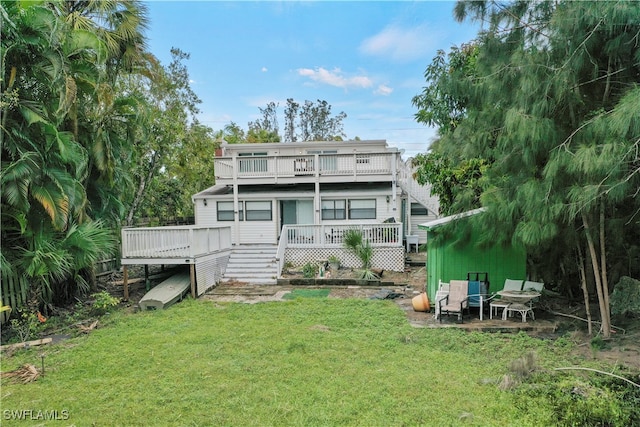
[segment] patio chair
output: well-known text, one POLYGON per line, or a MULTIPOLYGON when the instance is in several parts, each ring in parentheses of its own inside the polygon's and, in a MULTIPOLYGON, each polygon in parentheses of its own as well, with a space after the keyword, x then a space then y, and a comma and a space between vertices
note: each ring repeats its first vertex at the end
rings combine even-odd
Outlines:
POLYGON ((442 314, 446 312, 447 316, 451 313, 458 313, 458 321, 463 322, 463 311, 468 308, 468 281, 456 280, 451 280, 449 284, 449 294, 444 298, 438 301, 439 319, 442 323, 442 314))
POLYGON ((435 306, 434 304, 435 312, 435 319, 439 319, 440 315, 439 307, 440 307, 439 301, 447 297, 449 293, 450 284, 439 280, 438 288, 436 292, 435 299, 435 306))
MULTIPOLYGON (((489 298, 490 304, 490 319, 492 319, 494 314, 497 316, 500 307, 503 311, 503 319, 506 313, 505 310, 513 301, 503 298, 499 294, 494 294, 489 298)), ((522 290, 523 280, 505 279, 505 283, 502 290, 505 291, 518 291, 522 290)))

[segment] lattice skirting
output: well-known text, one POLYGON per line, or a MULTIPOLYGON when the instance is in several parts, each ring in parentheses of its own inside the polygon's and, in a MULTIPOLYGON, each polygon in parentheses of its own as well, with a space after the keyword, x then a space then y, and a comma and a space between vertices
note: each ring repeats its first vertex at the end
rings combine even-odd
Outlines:
MULTIPOLYGON (((296 267, 300 267, 308 263, 317 263, 322 260, 326 261, 329 256, 335 256, 339 258, 342 267, 351 268, 361 268, 362 265, 361 260, 349 251, 343 248, 286 248, 284 257, 285 261, 296 267)), ((392 271, 404 271, 405 261, 405 253, 403 247, 396 247, 392 248, 373 248, 372 267, 392 271)))

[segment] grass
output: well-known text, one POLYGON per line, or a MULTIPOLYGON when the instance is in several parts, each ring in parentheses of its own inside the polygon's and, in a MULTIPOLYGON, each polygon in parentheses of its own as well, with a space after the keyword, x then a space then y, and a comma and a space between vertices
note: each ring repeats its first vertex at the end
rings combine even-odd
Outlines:
MULTIPOLYGON (((409 326, 403 312, 391 301, 297 298, 291 301, 255 304, 225 304, 189 299, 164 311, 111 315, 102 328, 55 346, 21 351, 2 361, 3 372, 30 363, 40 367, 40 355, 45 352, 46 375, 35 382, 23 385, 2 380, 2 410, 68 411, 69 418, 65 423, 53 422, 46 425, 142 426, 153 425, 201 426, 206 425, 306 425, 432 425, 509 426, 553 425, 556 415, 545 396, 523 397, 518 392, 502 391, 497 385, 512 361, 534 351, 542 368, 570 364, 570 343, 542 341, 524 335, 493 335, 449 329, 415 329, 409 326)), ((562 373, 561 379, 573 374, 562 373)))
POLYGON ((330 294, 330 289, 293 289, 292 291, 284 295, 283 299, 308 298, 325 298, 330 294))

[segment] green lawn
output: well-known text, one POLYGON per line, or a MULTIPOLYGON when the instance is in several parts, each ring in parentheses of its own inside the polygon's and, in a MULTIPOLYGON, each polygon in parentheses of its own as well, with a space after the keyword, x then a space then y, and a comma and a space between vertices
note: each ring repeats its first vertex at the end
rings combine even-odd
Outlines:
POLYGON ((200 426, 329 425, 397 426, 402 425, 539 426, 557 424, 557 409, 549 404, 553 394, 547 391, 549 381, 572 387, 579 381, 589 391, 587 375, 569 372, 553 373, 547 368, 576 364, 569 356, 571 345, 567 340, 545 341, 521 335, 471 333, 449 329, 413 329, 397 305, 389 301, 300 298, 291 301, 255 304, 225 304, 189 299, 164 311, 112 315, 101 329, 52 347, 21 351, 1 361, 3 372, 29 362, 40 367, 40 353, 46 352, 46 375, 33 383, 22 385, 2 380, 2 425, 40 425, 41 421, 7 421, 7 410, 68 411, 69 420, 49 422, 45 425, 145 426, 152 425, 200 426), (525 380, 527 385, 502 392, 497 384, 509 370, 511 362, 532 351, 537 355, 539 370, 525 380), (535 379, 546 382, 537 387, 535 379))

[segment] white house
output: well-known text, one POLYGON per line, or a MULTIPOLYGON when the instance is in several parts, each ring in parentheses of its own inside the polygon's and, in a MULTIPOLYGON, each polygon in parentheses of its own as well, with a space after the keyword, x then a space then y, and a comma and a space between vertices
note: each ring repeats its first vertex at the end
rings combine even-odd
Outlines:
POLYGON ((230 225, 234 244, 277 244, 284 225, 339 225, 380 222, 393 218, 397 222, 404 224, 403 235, 418 235, 420 243, 426 242, 426 233, 416 227, 420 223, 437 218, 439 200, 430 194, 430 188, 418 185, 413 178, 408 162, 404 162, 398 149, 388 146, 384 140, 340 141, 252 144, 224 144, 214 162, 216 181, 215 185, 193 196, 196 224, 206 226, 230 225))
POLYGON ((338 255, 346 267, 358 267, 359 261, 343 247, 342 235, 347 229, 358 228, 375 249, 372 266, 391 270, 403 270, 405 243, 426 243, 426 232, 418 229, 418 224, 438 217, 438 199, 430 194, 430 187, 420 186, 413 178, 411 167, 401 157, 402 152, 381 140, 362 141, 338 141, 248 144, 223 144, 214 158, 215 185, 194 195, 195 226, 122 229, 122 264, 191 264, 193 295, 200 294, 220 280, 238 280, 246 282, 275 283, 286 261, 300 265, 338 255))

